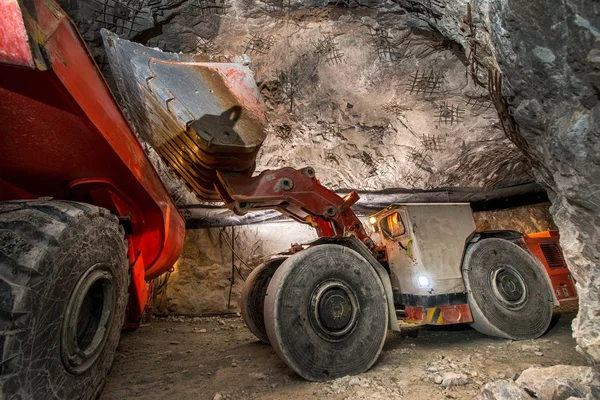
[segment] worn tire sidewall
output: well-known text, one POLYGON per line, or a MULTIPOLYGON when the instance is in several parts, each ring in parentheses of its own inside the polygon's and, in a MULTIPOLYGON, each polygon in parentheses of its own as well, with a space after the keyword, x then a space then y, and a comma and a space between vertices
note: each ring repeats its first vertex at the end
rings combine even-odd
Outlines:
POLYGON ((490 335, 513 339, 526 339, 538 337, 548 329, 552 316, 553 297, 544 271, 538 261, 529 253, 517 245, 504 239, 494 238, 489 238, 474 244, 467 250, 467 254, 465 258, 463 272, 469 293, 469 302, 472 308, 475 321, 473 325, 480 332, 490 335), (495 297, 489 277, 494 269, 503 265, 510 265, 522 275, 528 292, 526 303, 522 309, 516 310, 509 309, 495 297), (525 329, 518 328, 517 324, 524 324, 525 329))
POLYGON ((261 341, 266 344, 270 344, 267 334, 264 321, 264 300, 266 295, 267 289, 272 277, 281 264, 284 262, 287 257, 281 257, 268 260, 255 268, 246 279, 242 290, 240 302, 241 315, 248 329, 261 341))
POLYGON ((23 352, 32 354, 28 365, 22 369, 38 375, 33 379, 23 382, 24 386, 31 385, 26 392, 36 398, 42 398, 48 393, 54 393, 57 398, 76 399, 95 398, 101 389, 104 380, 113 362, 124 318, 128 295, 128 278, 126 245, 116 223, 104 217, 87 215, 80 218, 76 226, 66 229, 59 239, 59 246, 48 252, 43 260, 41 272, 43 277, 30 288, 34 293, 33 316, 29 331, 29 340, 23 352), (83 273, 96 264, 103 264, 112 273, 115 290, 115 307, 103 348, 95 363, 86 371, 76 376, 66 371, 61 358, 61 331, 63 320, 73 289, 83 273))
POLYGON ((321 381, 363 372, 367 370, 376 362, 384 343, 387 331, 388 315, 387 303, 384 289, 379 277, 371 265, 353 250, 339 245, 327 244, 312 247, 288 258, 275 273, 268 288, 265 300, 265 322, 269 339, 277 353, 294 371, 307 380, 321 381), (318 284, 331 279, 341 280, 353 289, 357 297, 360 309, 356 326, 346 339, 338 342, 326 341, 315 332, 308 316, 311 295, 318 284))

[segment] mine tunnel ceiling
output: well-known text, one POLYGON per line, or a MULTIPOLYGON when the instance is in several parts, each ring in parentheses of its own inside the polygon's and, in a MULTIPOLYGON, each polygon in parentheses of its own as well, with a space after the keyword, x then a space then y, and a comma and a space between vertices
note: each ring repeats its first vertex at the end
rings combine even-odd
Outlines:
MULTIPOLYGON (((410 13, 392 2, 373 2, 361 3, 350 1, 324 2, 260 2, 216 0, 203 2, 156 2, 148 6, 145 2, 111 3, 99 10, 97 2, 83 1, 74 13, 82 22, 82 32, 109 81, 111 76, 98 35, 99 27, 106 27, 123 37, 165 50, 204 54, 210 56, 248 54, 267 108, 269 134, 258 155, 256 171, 292 166, 296 168, 312 165, 323 184, 334 189, 352 188, 367 192, 397 188, 427 189, 461 187, 488 189, 513 186, 533 181, 523 156, 506 136, 488 91, 477 82, 472 63, 459 45, 443 37, 435 28, 439 16, 425 8, 410 13)), ((145 146, 178 206, 186 207, 198 203, 149 146, 145 146)))

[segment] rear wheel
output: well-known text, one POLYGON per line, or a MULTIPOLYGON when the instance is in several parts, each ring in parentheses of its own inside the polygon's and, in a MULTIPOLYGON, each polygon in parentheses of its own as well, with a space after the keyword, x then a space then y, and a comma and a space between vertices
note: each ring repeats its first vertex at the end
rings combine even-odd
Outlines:
POLYGON ((552 319, 553 295, 543 269, 532 255, 512 242, 496 238, 489 238, 473 244, 467 251, 463 272, 465 281, 469 294, 469 303, 474 321, 472 325, 475 329, 484 334, 511 339, 526 339, 537 338, 546 332, 552 319))
POLYGON ((2 368, 0 374, 0 398, 36 398, 93 399, 100 393, 105 378, 112 364, 125 314, 128 276, 127 248, 117 218, 107 210, 82 203, 38 200, 0 203, 0 357, 2 368))
POLYGON ((265 300, 265 324, 269 340, 278 355, 298 374, 308 380, 321 381, 364 372, 374 364, 380 354, 386 335, 388 319, 388 311, 384 288, 378 276, 371 265, 355 251, 339 245, 323 244, 306 249, 288 258, 277 270, 270 282, 265 300))
POLYGON ((256 267, 246 279, 241 294, 241 314, 248 328, 258 339, 264 343, 269 344, 269 340, 266 331, 264 320, 264 301, 268 286, 272 277, 279 266, 285 261, 286 257, 279 257, 267 261, 256 267))

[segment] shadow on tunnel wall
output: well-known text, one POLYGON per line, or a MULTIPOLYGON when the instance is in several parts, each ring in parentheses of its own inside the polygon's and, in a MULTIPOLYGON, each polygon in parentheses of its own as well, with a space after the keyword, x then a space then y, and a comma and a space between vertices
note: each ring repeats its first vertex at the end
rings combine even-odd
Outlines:
POLYGON ((208 6, 202 2, 190 1, 157 0, 151 2, 144 0, 56 0, 74 22, 111 89, 116 93, 114 82, 103 46, 100 30, 104 27, 122 38, 151 47, 157 47, 164 51, 189 53, 195 51, 198 44, 198 37, 210 39, 214 37, 219 30, 221 16, 227 11, 226 0, 213 0, 208 6), (176 23, 179 18, 182 26, 194 27, 191 29, 165 29, 168 24, 176 23))
POLYGON ((236 105, 224 111, 219 115, 206 114, 192 124, 192 126, 199 136, 206 135, 205 141, 210 142, 213 138, 218 140, 219 142, 229 144, 235 142, 239 136, 234 128, 242 113, 242 106, 236 105))

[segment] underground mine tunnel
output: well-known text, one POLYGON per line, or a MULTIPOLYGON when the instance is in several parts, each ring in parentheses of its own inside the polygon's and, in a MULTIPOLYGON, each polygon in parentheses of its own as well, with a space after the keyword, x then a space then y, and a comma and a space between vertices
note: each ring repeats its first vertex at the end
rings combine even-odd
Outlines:
POLYGON ((138 0, 0 0, 0 359, 0 398, 13 399, 472 399, 600 399, 600 269, 599 265, 600 149, 600 6, 593 0, 138 0))

